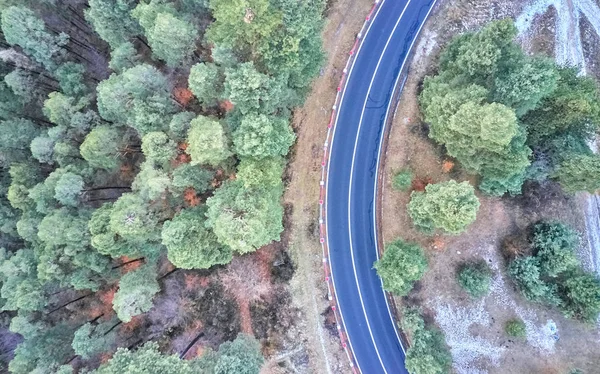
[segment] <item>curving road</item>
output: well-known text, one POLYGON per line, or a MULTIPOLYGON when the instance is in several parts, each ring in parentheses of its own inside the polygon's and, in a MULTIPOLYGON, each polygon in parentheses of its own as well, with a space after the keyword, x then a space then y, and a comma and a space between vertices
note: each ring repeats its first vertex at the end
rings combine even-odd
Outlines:
POLYGON ((404 364, 404 351, 380 280, 372 267, 378 256, 375 206, 378 168, 385 121, 392 108, 392 98, 410 51, 419 32, 436 0, 383 0, 364 36, 348 76, 338 109, 328 162, 325 205, 330 267, 339 310, 358 369, 365 374, 385 374, 407 373, 404 364))

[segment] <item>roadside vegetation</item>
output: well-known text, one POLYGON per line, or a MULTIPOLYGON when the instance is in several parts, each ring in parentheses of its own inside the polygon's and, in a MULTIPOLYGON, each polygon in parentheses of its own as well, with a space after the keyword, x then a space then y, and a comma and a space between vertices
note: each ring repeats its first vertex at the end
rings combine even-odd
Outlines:
POLYGON ((2 360, 0 370, 15 373, 66 373, 90 370, 105 373, 144 371, 191 373, 258 373, 264 359, 261 352, 274 353, 279 343, 271 339, 278 321, 292 318, 282 311, 272 311, 261 332, 252 330, 252 308, 288 305, 284 289, 276 284, 289 280, 290 260, 275 261, 275 256, 285 256, 268 248, 248 260, 241 259, 280 239, 283 229, 284 209, 281 203, 286 157, 296 137, 289 123, 292 110, 302 103, 323 59, 320 36, 324 1, 259 0, 248 4, 226 0, 164 0, 1 1, 0 74, 0 288, 2 360), (267 351, 256 339, 270 340, 267 351))
MULTIPOLYGON (((389 214, 407 218, 395 232, 410 240, 411 246, 388 245, 383 257, 375 266, 387 290, 393 292, 406 307, 401 324, 410 342, 406 368, 414 374, 451 372, 450 360, 444 341, 431 325, 437 321, 442 329, 453 333, 446 341, 461 373, 480 364, 475 357, 482 357, 497 365, 506 347, 493 348, 493 344, 476 336, 471 340, 471 326, 494 324, 484 309, 492 295, 507 308, 516 308, 516 302, 509 300, 502 287, 512 287, 522 295, 517 300, 528 308, 538 306, 585 324, 590 328, 600 315, 600 282, 595 274, 586 270, 578 256, 582 236, 570 223, 552 219, 538 219, 536 209, 542 209, 544 190, 565 201, 582 191, 594 192, 600 189, 600 157, 590 149, 600 126, 600 91, 595 79, 578 74, 578 69, 559 66, 548 57, 526 54, 516 41, 517 30, 510 18, 487 23, 477 31, 459 34, 442 48, 436 66, 428 69, 429 74, 417 84, 418 104, 424 123, 409 130, 428 139, 429 154, 416 146, 408 158, 391 166, 390 182, 395 191, 387 195, 402 202, 393 206, 404 211, 389 214), (511 233, 500 240, 489 239, 496 253, 489 255, 480 243, 469 243, 473 230, 493 231, 499 219, 511 219, 511 233), (523 207, 526 217, 503 217, 489 211, 492 203, 523 207), (452 261, 444 266, 437 259, 433 268, 450 273, 428 275, 432 257, 445 257, 452 261), (439 175, 415 166, 429 156, 429 165, 442 166, 439 175), (446 306, 442 300, 450 294, 459 307, 446 306), (415 316, 415 304, 420 307, 428 322, 415 316), (454 287, 439 284, 451 274, 454 287), (477 224, 485 204, 485 225, 477 224), (427 278, 428 293, 423 293, 422 277, 427 278), (393 251, 391 257, 402 261, 386 261, 387 251, 393 251), (409 277, 409 269, 424 269, 409 277), (448 246, 453 254, 441 254, 448 246), (430 262, 427 268, 413 265, 430 262), (446 243, 461 243, 452 248, 446 243), (425 350, 423 340, 432 348, 425 350), (504 277, 512 284, 504 285, 504 277)), ((506 336, 521 344, 548 337, 551 347, 558 339, 555 322, 549 320, 543 333, 537 333, 532 322, 522 320, 531 313, 520 308, 511 311, 512 317, 501 322, 506 336)))

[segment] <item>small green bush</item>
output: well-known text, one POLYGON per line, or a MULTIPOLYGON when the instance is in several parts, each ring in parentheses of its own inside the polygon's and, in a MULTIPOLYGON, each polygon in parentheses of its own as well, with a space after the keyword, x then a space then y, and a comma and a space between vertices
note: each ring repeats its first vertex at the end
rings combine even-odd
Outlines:
POLYGON ((417 244, 398 239, 386 245, 385 253, 380 260, 374 263, 374 267, 382 280, 384 289, 399 296, 406 296, 412 289, 415 282, 421 279, 427 268, 427 260, 421 247, 417 244))
POLYGON ((412 185, 412 181, 414 177, 414 173, 408 169, 403 169, 395 174, 393 178, 392 185, 395 190, 402 191, 408 191, 412 185))
POLYGON ((477 262, 463 264, 460 268, 457 277, 458 282, 465 291, 475 298, 481 297, 488 294, 491 283, 492 272, 488 266, 484 261, 479 261, 477 262))
POLYGON ((508 336, 522 338, 526 337, 526 327, 523 321, 519 319, 513 319, 508 321, 505 325, 505 331, 508 336))

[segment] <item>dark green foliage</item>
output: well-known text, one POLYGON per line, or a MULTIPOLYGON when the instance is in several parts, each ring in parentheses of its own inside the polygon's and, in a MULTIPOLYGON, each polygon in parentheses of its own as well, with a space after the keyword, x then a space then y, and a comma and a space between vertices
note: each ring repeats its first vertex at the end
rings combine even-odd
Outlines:
POLYGON ((111 58, 109 66, 114 72, 118 73, 122 73, 123 71, 131 68, 138 64, 140 57, 137 52, 134 46, 131 42, 125 42, 115 47, 111 52, 111 58))
POLYGON ((216 104, 217 102, 223 95, 224 72, 218 66, 213 63, 199 63, 192 66, 188 80, 189 87, 199 101, 205 106, 211 106, 216 104))
POLYGON ((211 184, 214 174, 208 170, 196 165, 185 163, 174 169, 172 175, 171 191, 175 194, 182 194, 187 188, 193 188, 196 193, 203 193, 211 189, 211 184))
POLYGON ((507 321, 505 325, 505 331, 508 336, 512 337, 521 338, 525 338, 527 334, 526 331, 526 327, 524 323, 521 319, 513 319, 508 321, 507 321))
POLYGON ((1 310, 10 310, 28 312, 40 310, 46 305, 47 301, 43 287, 37 277, 36 262, 34 251, 30 249, 21 249, 14 255, 0 263, 0 278, 2 281, 2 286, 0 294, 4 300, 4 304, 1 310))
POLYGON ((295 136, 291 128, 288 123, 287 119, 279 117, 270 117, 263 114, 257 115, 253 113, 248 113, 241 121, 240 125, 233 134, 233 138, 234 148, 237 154, 242 157, 250 157, 259 160, 269 157, 284 156, 288 153, 289 148, 295 140, 295 136))
POLYGON ((86 18, 92 25, 97 33, 108 43, 109 43, 113 49, 126 42, 132 37, 141 33, 141 29, 139 25, 130 14, 131 11, 135 6, 137 2, 133 0, 89 0, 89 7, 85 14, 86 18))
POLYGON ((600 280, 593 274, 584 272, 581 265, 574 252, 579 244, 578 234, 572 229, 560 223, 554 222, 542 222, 535 225, 532 230, 531 242, 534 255, 513 260, 510 264, 508 270, 510 275, 518 286, 521 292, 527 299, 558 306, 565 316, 589 322, 595 321, 600 313, 600 280))
POLYGON ((137 20, 144 30, 145 35, 155 56, 160 59, 166 61, 169 66, 176 67, 191 55, 196 48, 195 44, 198 37, 198 31, 194 24, 190 22, 180 15, 175 9, 172 4, 154 0, 147 3, 139 3, 130 14, 137 20))
POLYGON ((137 194, 132 193, 128 193, 122 195, 114 204, 110 213, 110 230, 128 241, 141 244, 150 241, 157 240, 160 234, 156 232, 156 227, 158 219, 156 212, 151 210, 142 197, 137 194))
POLYGON ((459 234, 464 231, 476 219, 476 215, 480 205, 479 201, 475 195, 473 187, 467 182, 458 183, 453 180, 450 181, 427 185, 425 192, 414 191, 411 195, 411 200, 408 206, 408 212, 414 223, 417 228, 427 234, 433 234, 436 229, 441 229, 446 232, 453 234, 459 234))
POLYGON ((421 279, 427 268, 427 260, 421 247, 416 244, 404 241, 400 239, 387 244, 383 257, 373 265, 382 279, 384 289, 393 293, 399 296, 406 296, 411 290, 415 282, 421 279))
POLYGON ((255 374, 259 373, 261 367, 264 359, 260 351, 260 343, 252 336, 240 334, 234 341, 221 344, 218 351, 218 358, 214 370, 214 374, 255 374))
POLYGON ((458 282, 465 291, 475 298, 479 298, 488 294, 491 283, 492 274, 491 270, 485 261, 479 261, 477 262, 463 264, 459 269, 457 276, 458 282))
POLYGON ((88 322, 75 331, 72 343, 72 346, 75 353, 84 359, 88 359, 99 354, 110 350, 110 346, 114 343, 115 335, 115 331, 110 329, 115 325, 115 320, 113 319, 108 321, 100 323, 92 323, 88 322))
POLYGON ((444 338, 441 332, 431 327, 426 327, 423 319, 418 310, 413 308, 407 308, 403 310, 403 317, 401 321, 401 325, 405 333, 409 334, 411 343, 406 353, 406 369, 412 374, 445 374, 450 372, 452 358, 444 341, 444 338))
POLYGON ((410 189, 414 175, 412 171, 408 169, 404 169, 396 173, 393 178, 392 183, 393 188, 399 191, 407 191, 410 189))
POLYGON ((578 260, 575 254, 575 250, 579 245, 579 238, 578 233, 571 228, 559 222, 542 222, 534 225, 531 241, 536 256, 540 261, 541 270, 545 276, 552 277, 556 277, 563 273, 572 270, 578 266, 578 260))

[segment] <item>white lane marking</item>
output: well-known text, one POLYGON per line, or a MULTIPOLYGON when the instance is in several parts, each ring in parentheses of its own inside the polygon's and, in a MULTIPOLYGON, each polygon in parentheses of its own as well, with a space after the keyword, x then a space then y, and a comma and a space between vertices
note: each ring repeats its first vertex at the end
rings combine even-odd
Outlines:
MULTIPOLYGON (((377 212, 376 208, 377 200, 378 182, 379 170, 382 146, 385 131, 382 132, 380 138, 375 178, 375 186, 373 200, 375 205, 373 211, 373 222, 375 242, 375 250, 378 261, 379 259, 378 235, 376 214, 377 212)), ((394 90, 398 85, 399 80, 402 76, 402 72, 414 45, 419 35, 422 28, 425 24, 430 14, 438 0, 434 0, 415 36, 405 56, 398 75, 394 84, 394 90)), ((393 327, 402 350, 405 355, 406 352, 399 335, 397 326, 395 326, 392 312, 384 289, 383 288, 383 283, 380 277, 381 289, 383 293, 391 323, 393 327)), ((389 103, 384 120, 384 130, 385 130, 385 123, 387 122, 393 101, 393 96, 389 103)))
POLYGON ((350 180, 348 196, 348 231, 350 243, 350 249, 354 274, 355 280, 357 287, 361 305, 372 342, 384 373, 387 374, 387 369, 386 369, 375 341, 366 310, 357 274, 355 259, 353 248, 352 237, 351 212, 351 201, 353 181, 353 177, 358 141, 368 100, 382 60, 393 36, 408 7, 412 0, 408 0, 403 10, 387 40, 383 50, 380 56, 370 82, 369 86, 363 105, 355 140, 350 175, 350 180))
MULTIPOLYGON (((343 103, 347 87, 353 72, 354 66, 359 56, 364 44, 363 41, 366 40, 372 25, 374 24, 379 12, 383 7, 385 3, 385 0, 381 0, 381 4, 379 6, 375 15, 372 19, 365 33, 362 37, 358 50, 356 52, 349 71, 339 104, 339 108, 341 108, 343 103)), ((331 159, 331 155, 328 159, 326 184, 325 205, 327 207, 329 180, 329 175, 331 159)), ((339 109, 334 122, 332 137, 330 143, 330 149, 333 149, 333 146, 340 112, 339 109)), ((334 290, 336 289, 335 283, 335 279, 333 271, 333 256, 330 256, 330 262, 329 266, 331 275, 331 278, 334 290)), ((354 351, 350 337, 350 333, 346 335, 350 346, 350 349, 353 353, 359 372, 362 372, 360 365, 354 354, 354 351)), ((338 309, 345 329, 348 330, 343 316, 341 304, 338 304, 338 309)), ((330 249, 329 240, 329 235, 326 235, 327 245, 330 249)), ((327 223, 327 227, 329 227, 329 215, 326 216, 327 223)))

